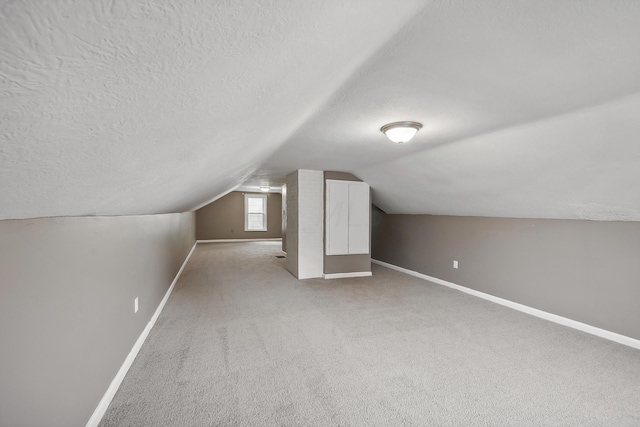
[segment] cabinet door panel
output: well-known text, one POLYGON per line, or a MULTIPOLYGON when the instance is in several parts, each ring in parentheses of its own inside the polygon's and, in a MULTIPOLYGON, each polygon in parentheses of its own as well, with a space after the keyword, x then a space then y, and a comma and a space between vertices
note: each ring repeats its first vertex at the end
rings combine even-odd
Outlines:
POLYGON ((348 241, 349 254, 368 254, 370 249, 369 240, 370 205, 369 198, 369 186, 365 183, 355 182, 349 184, 349 192, 348 196, 349 200, 349 234, 348 241))
POLYGON ((349 253, 349 186, 347 182, 327 181, 326 214, 327 221, 326 236, 326 251, 327 255, 340 255, 349 253))

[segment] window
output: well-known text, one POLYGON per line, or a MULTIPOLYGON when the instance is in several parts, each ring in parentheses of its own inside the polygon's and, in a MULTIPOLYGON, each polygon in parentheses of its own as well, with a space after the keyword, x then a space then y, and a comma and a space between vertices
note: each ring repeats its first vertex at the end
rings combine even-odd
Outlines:
POLYGON ((267 194, 244 194, 245 216, 245 231, 267 231, 267 194))

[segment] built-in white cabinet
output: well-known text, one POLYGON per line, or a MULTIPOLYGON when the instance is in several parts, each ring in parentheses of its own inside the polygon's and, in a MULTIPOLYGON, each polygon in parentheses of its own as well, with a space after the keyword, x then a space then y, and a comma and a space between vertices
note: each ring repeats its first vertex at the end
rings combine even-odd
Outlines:
POLYGON ((370 247, 370 194, 369 185, 363 182, 356 181, 326 180, 326 211, 325 215, 326 229, 326 255, 368 254, 370 247))

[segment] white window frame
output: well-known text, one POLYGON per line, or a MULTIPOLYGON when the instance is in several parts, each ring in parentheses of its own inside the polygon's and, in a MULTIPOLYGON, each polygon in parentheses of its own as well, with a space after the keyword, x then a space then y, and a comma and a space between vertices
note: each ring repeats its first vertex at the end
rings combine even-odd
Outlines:
POLYGON ((263 232, 267 231, 267 194, 245 193, 244 196, 244 232, 263 232), (251 198, 259 198, 263 199, 263 205, 264 209, 263 218, 263 225, 262 229, 248 229, 248 200, 251 198))

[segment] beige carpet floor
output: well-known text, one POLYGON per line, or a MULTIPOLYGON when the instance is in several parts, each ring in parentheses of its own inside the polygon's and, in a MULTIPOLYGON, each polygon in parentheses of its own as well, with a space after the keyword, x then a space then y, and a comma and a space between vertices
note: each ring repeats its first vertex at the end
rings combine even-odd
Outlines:
POLYGON ((317 279, 298 281, 285 270, 286 260, 278 258, 280 242, 199 244, 161 315, 101 422, 101 426, 301 426, 485 425, 490 426, 566 425, 571 426, 640 426, 640 351, 502 307, 460 292, 374 265, 373 277, 329 280, 317 279))

